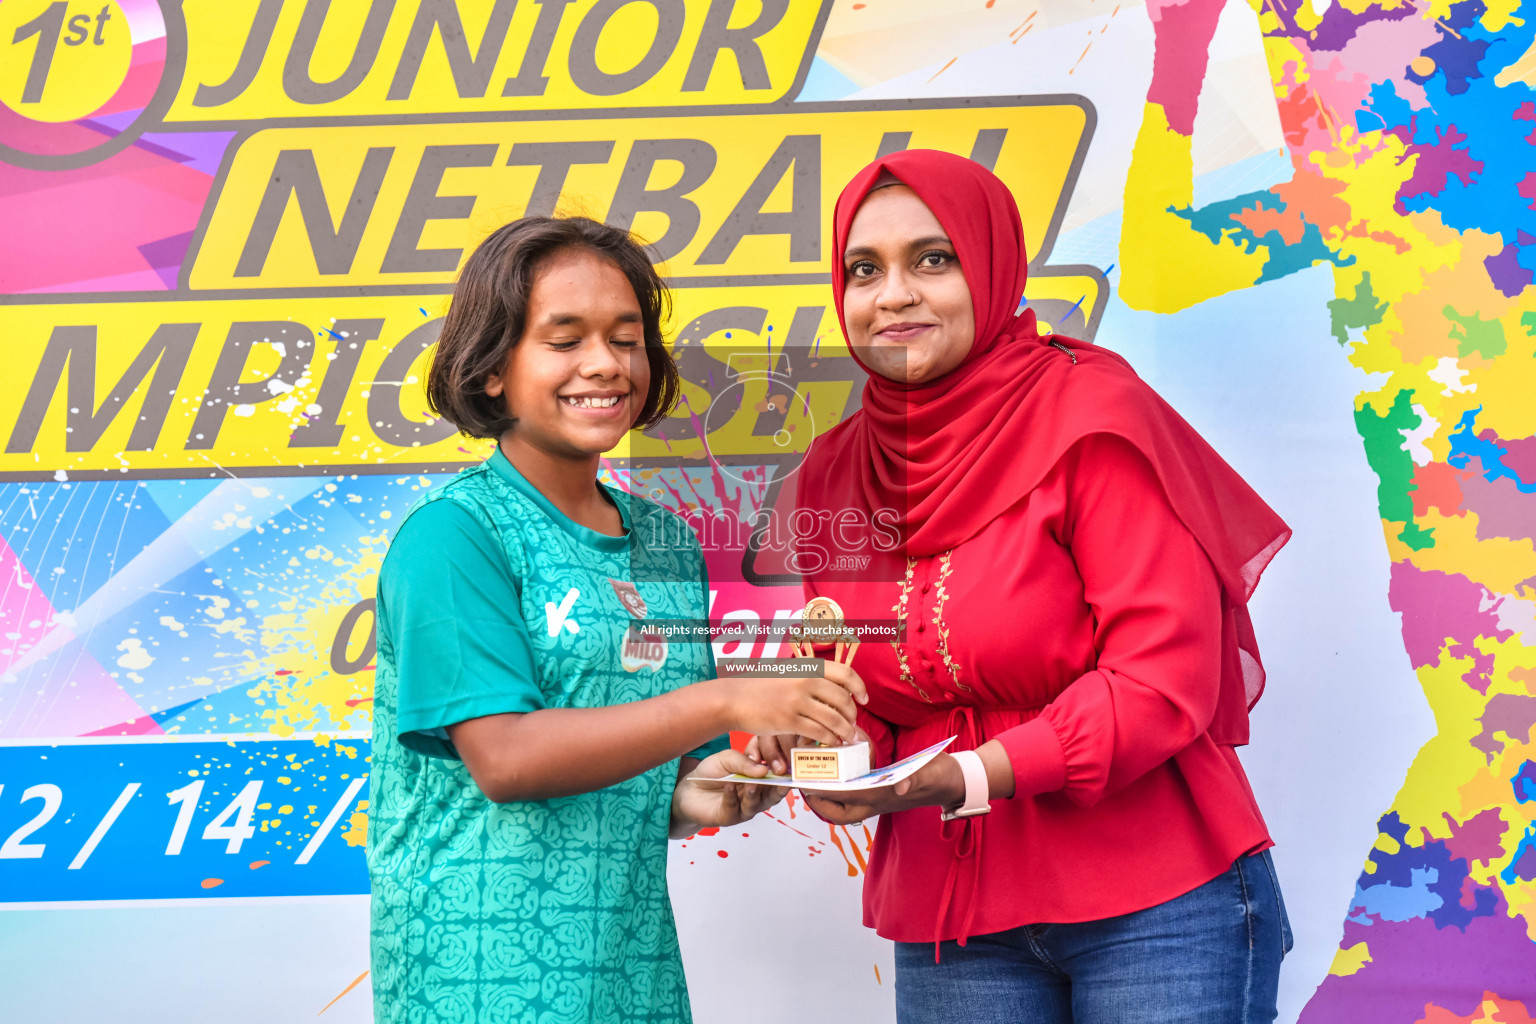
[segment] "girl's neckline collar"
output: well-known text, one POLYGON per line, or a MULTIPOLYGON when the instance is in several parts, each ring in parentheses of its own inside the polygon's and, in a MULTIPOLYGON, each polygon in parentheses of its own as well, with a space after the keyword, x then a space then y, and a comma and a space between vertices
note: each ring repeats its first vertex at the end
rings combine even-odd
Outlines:
POLYGON ((595 481, 602 495, 616 507, 621 517, 624 534, 618 537, 601 533, 574 521, 558 508, 516 469, 498 445, 487 462, 494 473, 531 501, 549 518, 567 534, 583 545, 607 552, 622 552, 628 550, 632 536, 631 515, 626 495, 600 482, 595 481))

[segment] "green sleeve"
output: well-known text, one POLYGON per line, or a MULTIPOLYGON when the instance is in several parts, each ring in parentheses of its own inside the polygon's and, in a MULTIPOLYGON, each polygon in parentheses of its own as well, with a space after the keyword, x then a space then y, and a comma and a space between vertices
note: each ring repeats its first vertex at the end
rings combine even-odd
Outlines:
MULTIPOLYGON (((730 737, 728 733, 717 737, 688 753, 683 757, 702 759, 729 748, 730 744, 730 737)), ((699 554, 700 576, 703 593, 704 618, 709 619, 709 605, 710 587, 707 566, 700 550, 699 554)), ((705 678, 714 678, 719 675, 715 660, 712 641, 705 639, 708 664, 708 674, 705 678)))
POLYGON ((447 726, 488 715, 532 712, 546 706, 537 685, 531 640, 506 552, 489 528, 453 499, 439 499, 416 509, 402 525, 381 568, 378 591, 381 621, 387 621, 397 680, 396 724, 401 744, 422 754, 458 758, 445 732, 447 726))

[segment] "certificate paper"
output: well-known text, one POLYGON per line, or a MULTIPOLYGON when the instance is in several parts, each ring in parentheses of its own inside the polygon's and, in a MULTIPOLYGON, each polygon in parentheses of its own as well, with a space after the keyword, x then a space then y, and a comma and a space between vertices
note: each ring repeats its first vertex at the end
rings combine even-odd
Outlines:
POLYGON ((887 766, 846 781, 796 781, 791 776, 771 774, 762 778, 735 774, 707 781, 733 782, 790 787, 821 792, 852 792, 892 785, 914 774, 952 743, 956 737, 952 736, 946 739, 887 766))

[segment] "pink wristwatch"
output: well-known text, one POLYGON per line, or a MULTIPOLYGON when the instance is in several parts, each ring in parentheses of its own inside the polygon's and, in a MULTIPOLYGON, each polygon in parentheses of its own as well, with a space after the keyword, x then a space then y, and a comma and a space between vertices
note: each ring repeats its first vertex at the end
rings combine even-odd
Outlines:
POLYGON ((952 810, 946 809, 941 811, 941 820, 947 821, 959 818, 985 814, 990 811, 989 786, 985 767, 979 755, 974 750, 958 751, 951 755, 960 766, 964 783, 964 801, 959 807, 952 810))

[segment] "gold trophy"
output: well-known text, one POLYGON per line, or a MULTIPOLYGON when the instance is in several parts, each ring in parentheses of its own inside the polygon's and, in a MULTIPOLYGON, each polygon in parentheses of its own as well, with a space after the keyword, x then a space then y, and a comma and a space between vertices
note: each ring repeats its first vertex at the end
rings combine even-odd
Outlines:
MULTIPOLYGON (((797 657, 814 658, 816 644, 833 646, 834 662, 847 665, 851 663, 861 644, 854 632, 846 626, 843 610, 832 598, 816 597, 807 603, 799 623, 791 628, 788 634, 790 650, 797 657)), ((810 782, 845 781, 869 773, 871 766, 869 742, 861 741, 845 745, 795 747, 791 752, 791 774, 794 780, 810 782)))

